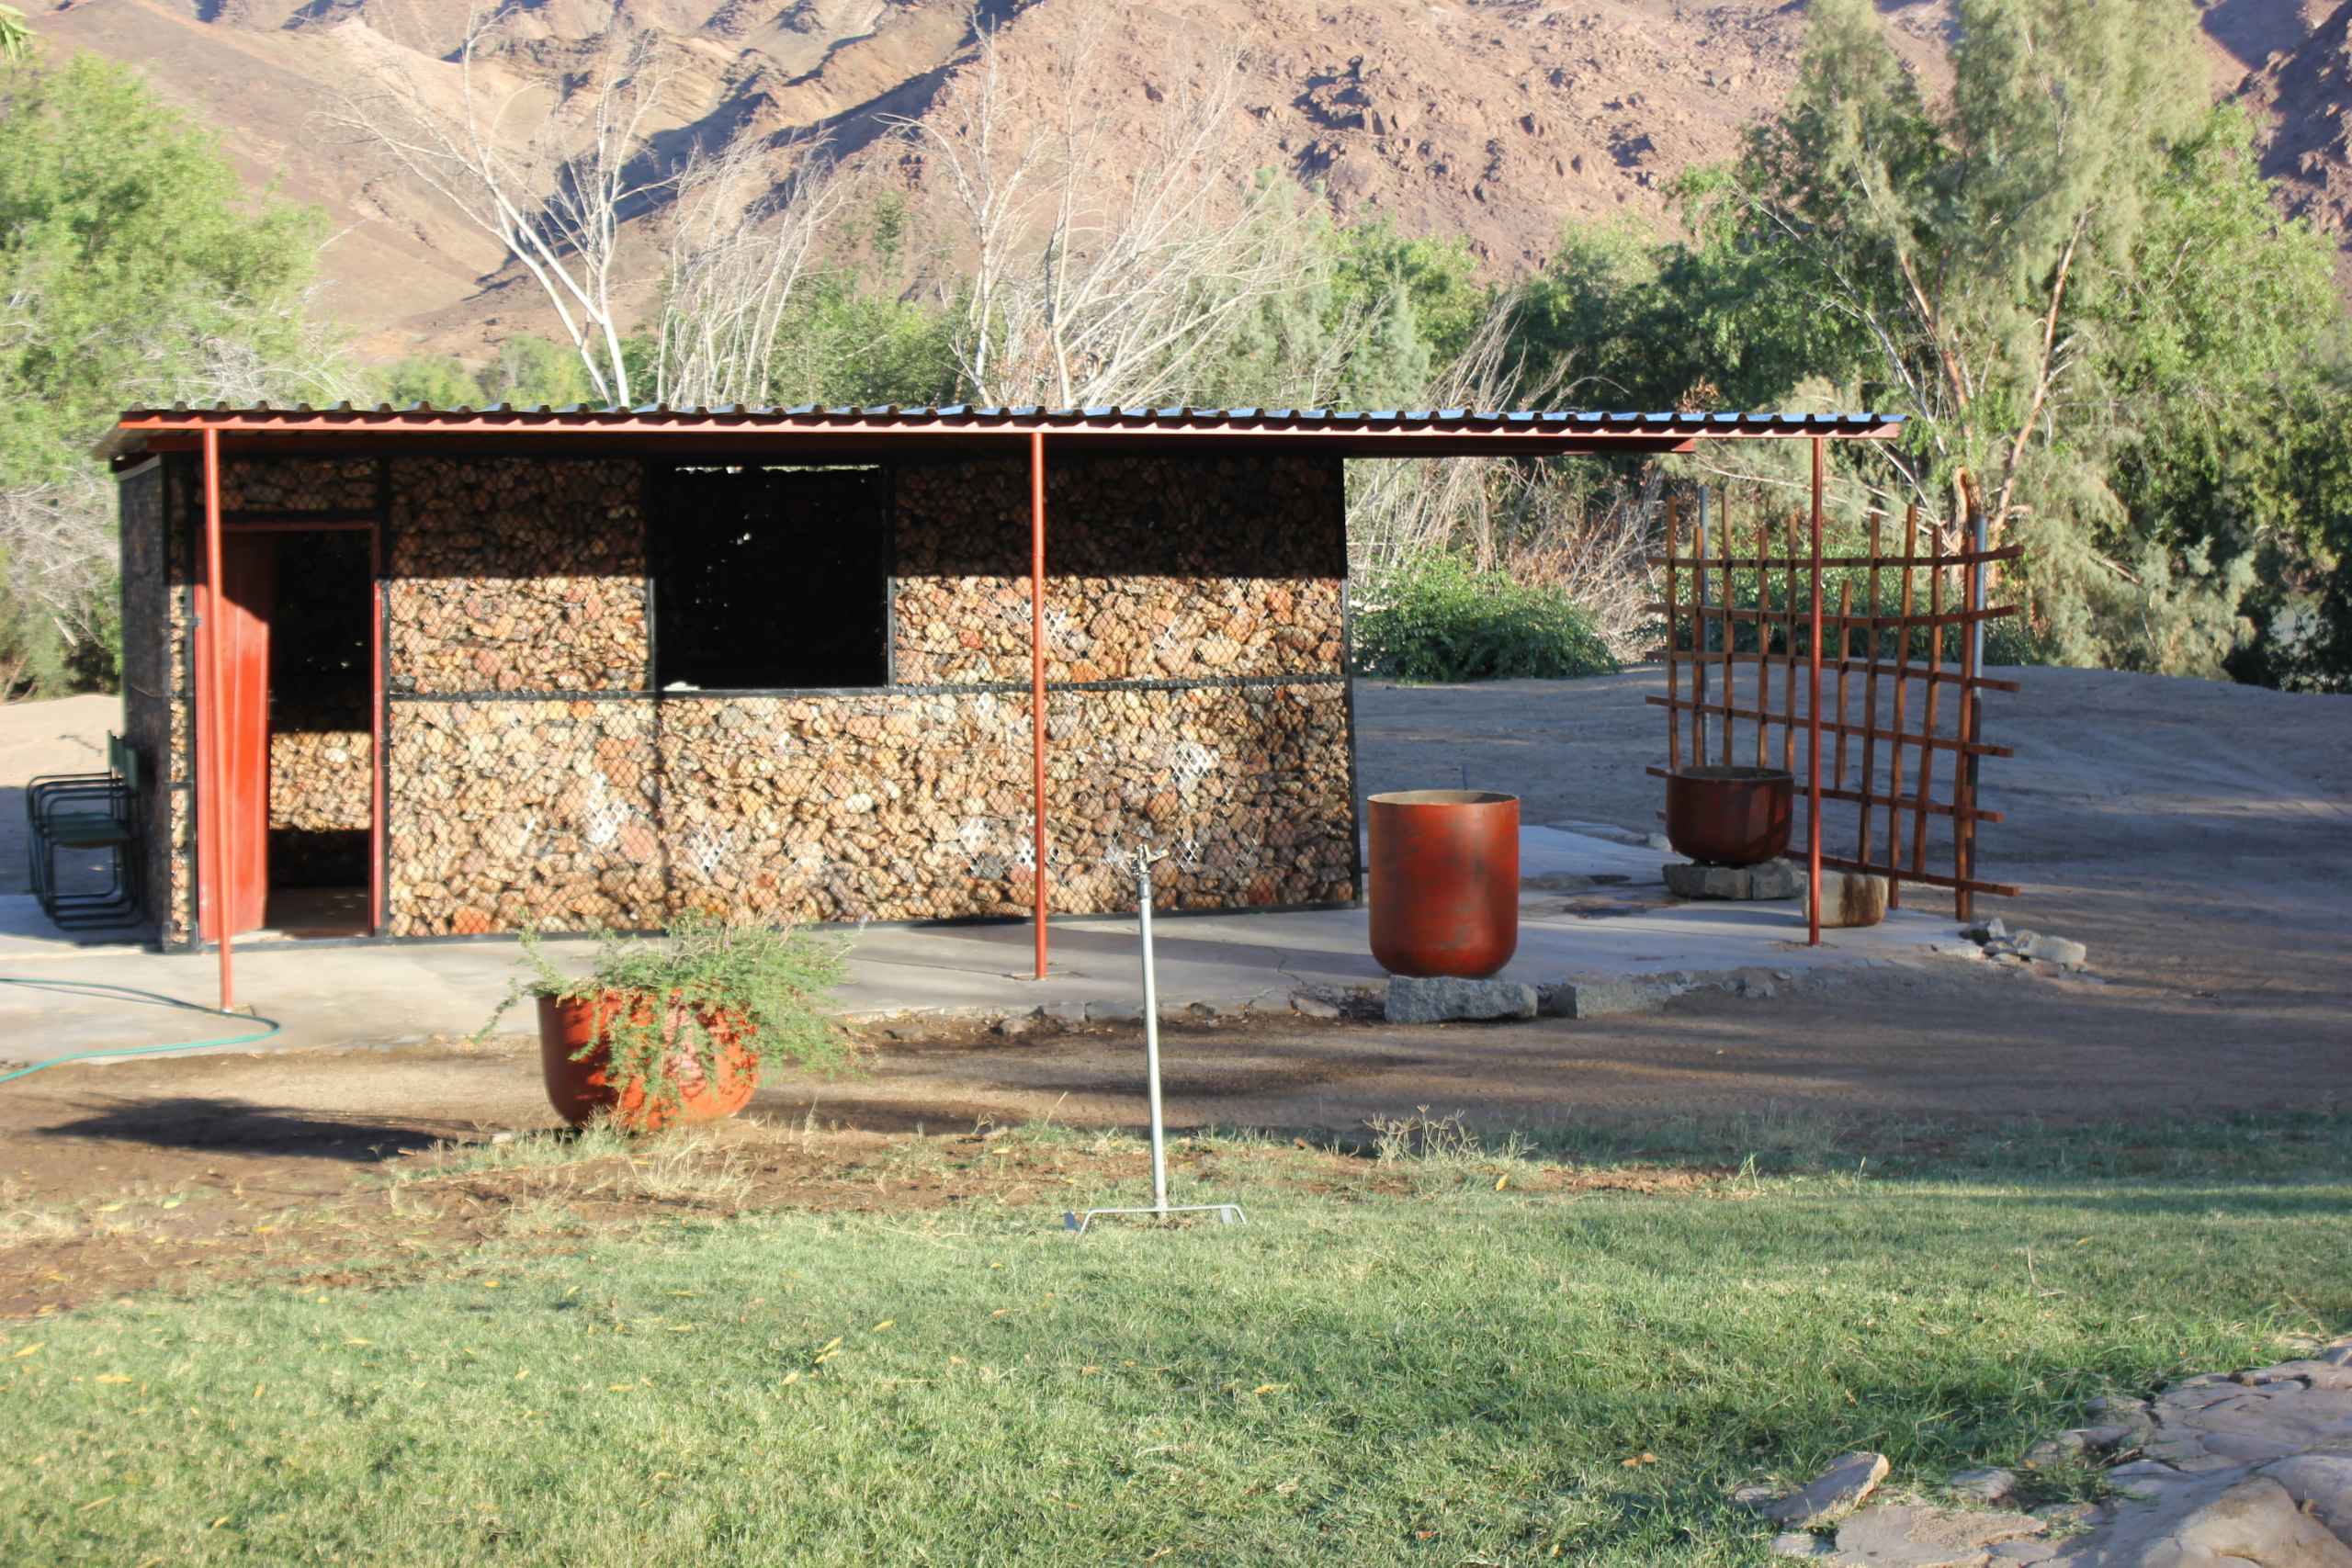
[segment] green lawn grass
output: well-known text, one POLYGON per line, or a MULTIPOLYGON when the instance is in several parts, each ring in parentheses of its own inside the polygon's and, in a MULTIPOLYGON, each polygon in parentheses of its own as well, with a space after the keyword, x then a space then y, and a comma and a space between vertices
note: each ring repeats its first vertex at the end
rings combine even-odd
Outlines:
POLYGON ((0 1344, 0 1550, 9 1562, 1064 1562, 1765 1563, 1768 1532, 1721 1500, 1742 1479, 1796 1475, 1852 1446, 1887 1451, 1898 1483, 1931 1488, 1953 1467, 2011 1460, 2098 1393, 2270 1358, 2285 1332, 2341 1332, 2352 1320, 2352 1134, 2339 1120, 2184 1132, 2155 1151, 2112 1133, 1981 1138, 1886 1175, 1825 1145, 1794 1175, 1758 1167, 1701 1196, 1527 1197, 1493 1182, 1513 1168, 1474 1153, 1433 1160, 1410 1195, 1340 1199, 1220 1189, 1250 1207, 1248 1227, 1064 1235, 1057 1213, 1023 1210, 847 1219, 775 1214, 454 1259, 394 1288, 262 1288, 128 1302, 9 1327, 0 1344))

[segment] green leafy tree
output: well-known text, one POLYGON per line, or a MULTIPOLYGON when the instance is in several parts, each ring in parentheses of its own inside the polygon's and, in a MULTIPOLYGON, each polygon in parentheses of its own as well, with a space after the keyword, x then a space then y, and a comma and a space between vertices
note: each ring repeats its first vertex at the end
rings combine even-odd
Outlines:
POLYGON ((2086 379, 2105 399, 2084 414, 2086 453, 2108 455, 2104 487, 2129 523, 2094 536, 2120 568, 2091 575, 2086 594, 2105 648, 2147 668, 2211 671, 2224 665, 2275 680, 2293 678, 2292 659, 2274 669, 2243 657, 2252 645, 2280 645, 2270 626, 2307 611, 2352 500, 2343 434, 2352 411, 2340 373, 2345 322, 2326 241, 2300 223, 2282 223, 2256 164, 2251 124, 2235 108, 2221 108, 2178 145, 2147 194, 2143 228, 2128 265, 2086 276, 2077 317, 2100 354, 2086 379))
POLYGON ((444 355, 411 355, 396 362, 379 375, 381 398, 397 405, 422 403, 439 408, 475 406, 485 401, 479 379, 458 357, 444 355))
POLYGON ((534 334, 519 334, 503 341, 492 363, 481 377, 482 397, 489 402, 531 407, 561 407, 602 403, 581 359, 570 347, 534 334))
POLYGON ((1868 365, 1916 413, 1914 446, 1939 481, 1962 468, 1974 478, 1996 533, 2009 522, 2032 458, 2050 444, 2041 417, 2053 392, 2087 362, 2069 306, 2088 273, 2121 266, 2146 220, 2146 192, 2164 175, 2173 144, 2195 132, 2203 106, 2176 85, 2196 77, 2192 18, 2181 0, 2132 0, 2089 7, 2054 0, 1962 0, 1951 103, 1931 107, 1893 51, 1868 0, 1826 0, 1814 10, 1808 55, 1790 110, 1755 135, 1732 195, 1744 202, 1749 239, 1802 269, 1801 281, 1822 305, 1852 321, 1876 353, 1868 365))
POLYGON ((1285 232, 1278 243, 1290 254, 1291 284, 1235 320, 1216 353, 1207 357, 1187 400, 1204 404, 1388 408, 1419 401, 1449 365, 1466 352, 1495 301, 1495 290, 1478 278, 1476 261, 1460 240, 1407 239, 1382 220, 1340 227, 1317 207, 1302 209, 1291 193, 1276 188, 1261 220, 1285 232))
POLYGON ((876 406, 887 404, 919 405, 953 401, 958 394, 959 376, 954 352, 951 313, 942 307, 880 292, 860 276, 843 268, 819 273, 791 301, 769 389, 770 401, 786 406, 806 402, 876 406))
POLYGON ((1900 479, 1933 512, 1953 492, 1984 514, 1996 540, 2013 534, 2027 542, 2037 631, 2058 658, 2208 670, 2244 632, 2236 615, 2253 565, 2226 536, 2131 504, 2115 481, 2131 447, 2150 430, 2193 417, 2191 389, 2242 396, 2268 374, 2267 344, 2214 330, 2165 291, 2179 281, 2178 256, 2234 226, 2247 249, 2217 262, 2226 287, 2305 304, 2306 243, 2242 195, 2245 180, 2232 173, 2232 135, 2182 84, 2199 80, 2194 18, 2183 0, 2120 0, 2090 7, 2058 0, 1960 0, 1950 102, 1931 105, 1889 46, 1869 0, 1825 0, 1814 9, 1809 52, 1789 110, 1758 132, 1723 195, 1746 248, 1774 259, 1818 309, 1840 319, 1852 357, 1815 368, 1911 415, 1900 479))
POLYGON ((0 614, 0 660, 20 655, 27 627, 44 627, 65 647, 64 660, 27 660, 26 668, 74 668, 106 679, 109 660, 91 653, 111 626, 113 525, 87 450, 125 404, 175 398, 280 396, 281 369, 315 360, 321 347, 301 310, 321 227, 312 212, 267 197, 250 200, 211 137, 161 103, 127 70, 84 55, 52 67, 35 61, 0 67, 0 548, 7 559, 0 592, 15 603, 0 614))
POLYGON ((442 408, 501 405, 567 407, 598 401, 584 366, 571 348, 527 333, 503 340, 489 364, 478 372, 455 355, 424 354, 408 355, 376 374, 379 395, 398 404, 421 402, 442 408))
POLYGON ((1679 189, 1694 228, 1683 236, 1662 240, 1631 222, 1570 229, 1524 293, 1515 333, 1519 347, 1535 358, 1571 369, 1582 401, 1624 409, 1757 409, 1775 406, 1825 366, 1853 366, 1866 347, 1841 316, 1821 310, 1788 274, 1783 258, 1743 231, 1738 207, 1723 199, 1731 181, 1724 170, 1692 169, 1679 189))
POLYGON ((2319 378, 2339 351, 2344 316, 2318 237, 2279 217, 2256 168, 2245 119, 2178 87, 2199 79, 2194 18, 2182 0, 1959 0, 1952 93, 1931 103, 1889 45, 1870 0, 1818 0, 1798 85, 1782 115, 1756 131, 1734 169, 1693 172, 1681 186, 1689 232, 1663 244, 1619 231, 1571 235, 1531 290, 1521 331, 1532 353, 1577 360, 1578 375, 1638 406, 1774 406, 1792 400, 1882 408, 1911 416, 1903 444, 1889 455, 1839 455, 1849 490, 1946 518, 1980 509, 1996 538, 2023 540, 2035 647, 2067 660, 2211 672, 2248 642, 2267 580, 2284 571, 2307 586, 2323 567, 2331 472, 2312 445, 2343 408, 2319 378))

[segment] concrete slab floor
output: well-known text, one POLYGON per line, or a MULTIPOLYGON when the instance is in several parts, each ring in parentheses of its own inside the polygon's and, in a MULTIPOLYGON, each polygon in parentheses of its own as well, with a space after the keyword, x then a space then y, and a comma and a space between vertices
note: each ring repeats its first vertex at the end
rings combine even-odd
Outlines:
MULTIPOLYGON (((1947 908, 1898 913, 1875 929, 1826 932, 1822 948, 1807 948, 1803 904, 1681 904, 1666 896, 1659 875, 1662 852, 1631 833, 1591 826, 1581 831, 1535 827, 1523 830, 1520 950, 1501 977, 1535 985, 1758 970, 1826 974, 1919 956, 1957 935, 1947 908)), ((281 1026, 261 1049, 390 1044, 472 1032, 491 1015, 514 973, 514 942, 337 944, 265 938, 238 943, 234 959, 238 1000, 281 1026)), ((217 998, 214 954, 164 954, 86 933, 78 942, 50 928, 28 896, 0 897, 0 1061, 34 1062, 81 1052, 209 1039, 243 1032, 228 1021, 187 1009, 217 998), (105 987, 156 993, 149 999, 105 987)), ((1004 1015, 1041 1007, 1076 1018, 1091 1004, 1136 1007, 1140 996, 1136 921, 1131 917, 1055 922, 1048 979, 1030 977, 1031 930, 1025 923, 870 929, 851 934, 850 977, 841 999, 850 1014, 1004 1015)), ((1155 922, 1159 994, 1167 1013, 1195 1004, 1287 1011, 1296 994, 1332 996, 1384 981, 1368 948, 1368 910, 1164 917, 1155 922)), ((558 939, 549 951, 567 968, 584 967, 592 946, 585 939, 558 939)), ((524 1032, 535 1026, 520 1010, 503 1027, 524 1032)))

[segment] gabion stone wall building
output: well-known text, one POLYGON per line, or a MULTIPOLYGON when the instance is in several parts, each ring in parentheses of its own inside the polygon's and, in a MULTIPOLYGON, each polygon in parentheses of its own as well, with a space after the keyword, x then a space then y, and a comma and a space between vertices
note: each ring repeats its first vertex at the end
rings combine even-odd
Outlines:
POLYGON ((1709 427, 1707 416, 1371 414, 1121 410, 471 411, 135 410, 108 443, 122 489, 126 730, 155 780, 145 819, 150 916, 166 947, 260 928, 397 938, 464 937, 540 927, 658 929, 688 909, 775 921, 919 920, 1122 910, 1133 888, 1111 858, 1148 836, 1170 854, 1156 883, 1170 908, 1246 909, 1349 904, 1360 891, 1349 655, 1344 459, 1478 453, 1676 449, 1706 434, 1883 434, 1867 415, 1709 427), (201 626, 212 580, 223 585, 218 622, 201 626))

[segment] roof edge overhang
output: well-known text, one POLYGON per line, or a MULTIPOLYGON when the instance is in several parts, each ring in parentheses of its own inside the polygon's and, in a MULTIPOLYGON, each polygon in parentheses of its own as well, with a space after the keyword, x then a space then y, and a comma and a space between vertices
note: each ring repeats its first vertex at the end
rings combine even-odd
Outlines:
POLYGON ((266 445, 360 446, 437 438, 447 446, 524 443, 556 451, 597 439, 639 450, 971 447, 1036 434, 1131 446, 1167 442, 1244 446, 1272 443, 1361 457, 1686 452, 1701 440, 1819 438, 1884 441, 1899 434, 1903 416, 1871 413, 1700 413, 1437 410, 1356 412, 1238 409, 852 408, 589 409, 274 407, 252 407, 136 409, 126 412, 96 451, 110 460, 190 446, 207 430, 266 445))

